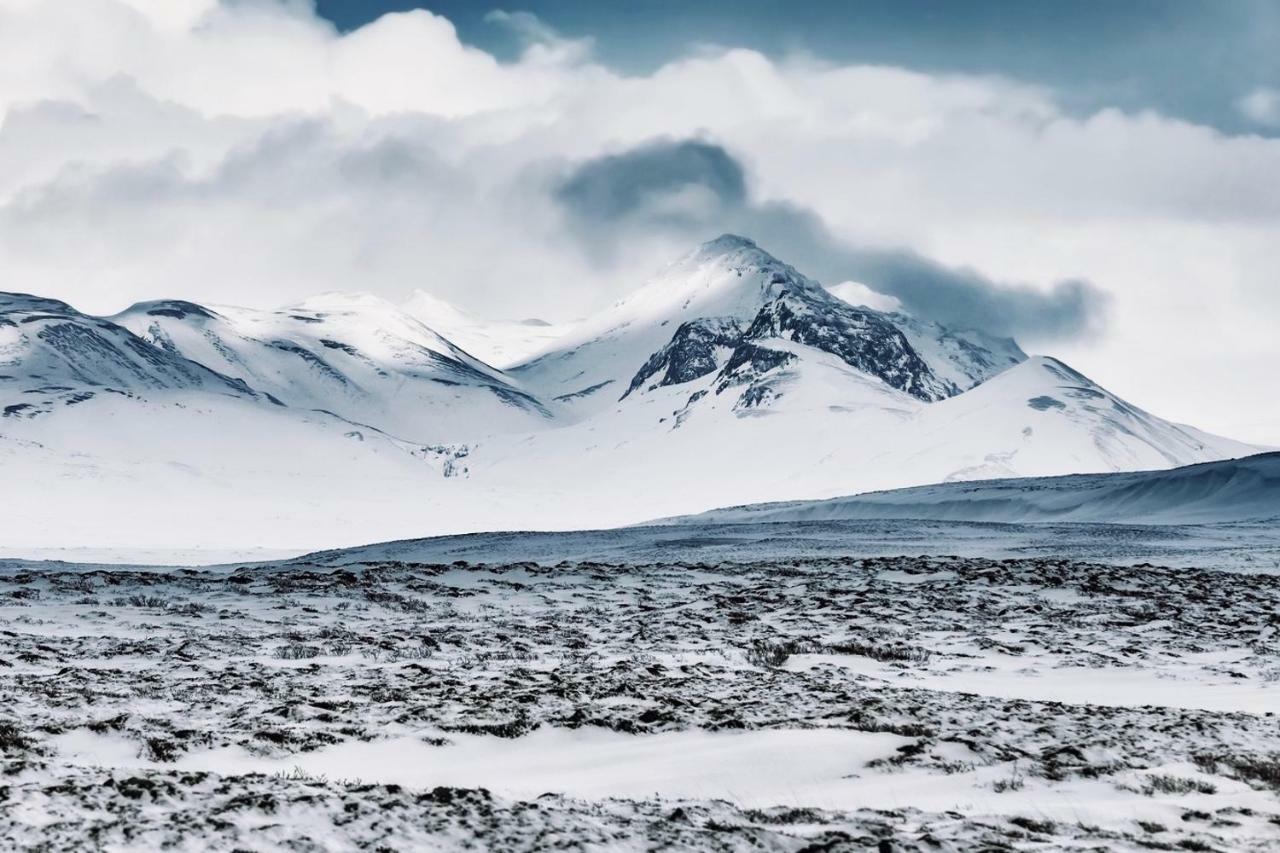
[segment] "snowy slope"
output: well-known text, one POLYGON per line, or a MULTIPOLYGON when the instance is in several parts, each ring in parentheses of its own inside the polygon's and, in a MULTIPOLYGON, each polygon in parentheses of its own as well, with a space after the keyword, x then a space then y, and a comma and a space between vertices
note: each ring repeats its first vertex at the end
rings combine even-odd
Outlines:
POLYGON ((107 394, 130 396, 205 393, 256 399, 258 395, 242 382, 172 352, 157 349, 124 328, 110 321, 85 315, 63 302, 22 294, 0 293, 0 390, 3 418, 33 418, 107 394))
POLYGON ((317 539, 340 544, 431 527, 434 494, 443 509, 453 484, 465 478, 467 447, 452 445, 414 445, 324 413, 298 410, 252 400, 200 392, 139 397, 107 393, 35 418, 0 418, 0 543, 9 553, 58 547, 197 549, 297 548, 317 539))
MULTIPOLYGON (((353 542, 369 531, 416 529, 425 506, 405 499, 448 490, 451 483, 466 476, 467 445, 411 443, 324 411, 289 406, 245 383, 141 338, 115 322, 82 314, 64 303, 17 294, 0 294, 0 472, 0 542, 9 548, 78 546, 181 548, 209 544, 294 547, 314 537, 353 542), (381 513, 393 520, 387 527, 369 523, 381 513)), ((157 317, 177 321, 204 309, 185 303, 166 303, 157 317)))
POLYGON ((389 302, 365 294, 327 294, 276 312, 226 307, 209 308, 179 301, 143 302, 112 318, 168 353, 180 354, 236 378, 291 407, 322 410, 416 441, 471 441, 491 432, 532 430, 544 427, 551 417, 550 409, 501 372, 480 361, 389 302))
POLYGON ((1280 454, 1275 452, 1164 470, 941 484, 880 492, 823 501, 763 504, 718 510, 685 519, 681 523, 737 523, 883 519, 922 519, 1007 522, 1061 521, 1126 524, 1201 524, 1280 519, 1280 454))
POLYGON ((671 515, 672 506, 691 513, 719 505, 821 497, 948 481, 1168 467, 1250 454, 1257 448, 1179 428, 1127 404, 1052 359, 1033 358, 958 396, 928 404, 857 370, 835 356, 792 341, 774 341, 769 350, 793 358, 762 376, 719 392, 718 372, 678 385, 660 386, 577 423, 528 437, 507 436, 490 442, 470 460, 471 481, 501 489, 531 483, 551 498, 543 507, 522 511, 518 528, 564 529, 566 518, 579 519, 579 526, 606 526, 671 515))
POLYGON ((402 307, 405 312, 437 332, 468 353, 495 367, 504 368, 524 361, 540 352, 549 348, 572 328, 572 324, 556 324, 533 318, 516 321, 488 321, 465 312, 453 305, 421 290, 415 290, 402 307))
POLYGON ((1122 400, 1056 359, 1038 356, 1016 366, 963 394, 940 403, 927 412, 915 441, 916 451, 940 459, 954 469, 938 480, 1133 470, 1176 466, 1256 453, 1252 446, 1175 425, 1122 400))

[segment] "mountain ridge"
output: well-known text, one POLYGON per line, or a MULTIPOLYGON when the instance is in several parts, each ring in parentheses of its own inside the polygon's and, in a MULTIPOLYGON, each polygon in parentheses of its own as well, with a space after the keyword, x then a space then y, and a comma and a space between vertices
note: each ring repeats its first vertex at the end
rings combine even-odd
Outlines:
MULTIPOLYGON (((872 490, 947 481, 1166 467, 1243 455, 1254 448, 1162 420, 1116 396, 1054 358, 1025 355, 1015 342, 850 304, 743 238, 721 237, 686 254, 628 297, 565 333, 549 350, 506 371, 487 364, 401 306, 367 294, 329 293, 271 312, 169 299, 139 303, 108 319, 83 315, 64 303, 30 295, 0 300, 0 386, 0 459, 9 475, 0 492, 13 509, 0 518, 0 535, 15 543, 37 535, 98 546, 104 537, 137 546, 173 536, 205 536, 214 517, 225 544, 320 547, 362 541, 501 528, 554 529, 615 526, 742 503, 827 498, 872 490), (52 346, 36 332, 69 318, 83 331, 52 346)), ((479 341, 505 327, 471 328, 479 341)))
POLYGON ((0 385, 5 397, 3 417, 37 417, 60 406, 78 405, 102 393, 128 394, 143 389, 152 393, 196 391, 255 399, 260 395, 245 383, 174 352, 150 345, 126 328, 110 320, 86 315, 58 300, 21 293, 0 293, 0 385))
POLYGON ((384 299, 367 294, 325 293, 274 312, 161 300, 139 303, 110 318, 162 349, 211 366, 293 407, 331 411, 354 422, 365 422, 406 439, 433 442, 475 438, 492 430, 535 430, 552 417, 551 408, 500 371, 480 361, 384 299))

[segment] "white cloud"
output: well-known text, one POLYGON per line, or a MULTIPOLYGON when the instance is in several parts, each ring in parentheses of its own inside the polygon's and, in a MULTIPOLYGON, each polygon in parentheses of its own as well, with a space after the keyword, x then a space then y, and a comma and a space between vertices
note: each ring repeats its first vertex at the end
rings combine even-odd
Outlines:
MULTIPOLYGON (((1267 271, 1280 268, 1280 140, 1234 136, 1157 115, 1105 111, 1081 119, 1060 111, 1051 92, 1001 79, 923 74, 896 68, 831 65, 806 56, 777 61, 744 49, 704 49, 643 76, 620 76, 593 59, 588 42, 564 40, 526 16, 503 18, 525 38, 525 54, 508 64, 460 43, 450 22, 424 11, 393 15, 342 35, 303 2, 172 0, 0 0, 0 264, 8 288, 40 291, 103 312, 158 295, 268 305, 335 288, 367 289, 396 298, 419 286, 485 315, 573 317, 615 298, 663 261, 705 235, 638 234, 609 253, 593 252, 570 234, 551 190, 573 163, 661 138, 701 138, 723 146, 746 167, 753 202, 782 202, 812 211, 836 237, 861 244, 905 246, 995 278, 1038 285, 1080 276, 1111 292, 1115 319, 1105 337, 1071 353, 1087 371, 1164 415, 1280 444, 1280 403, 1261 391, 1259 366, 1280 363, 1276 336, 1251 333, 1246 347, 1231 330, 1280 325, 1280 293, 1267 271), (1206 410, 1198 400, 1239 400, 1206 410)), ((1274 115, 1274 94, 1261 89, 1240 103, 1256 122, 1274 115)), ((708 200, 689 190, 665 201, 683 212, 708 200)))
POLYGON ((1259 87, 1237 100, 1237 107, 1244 116, 1257 124, 1272 127, 1280 127, 1280 91, 1271 88, 1259 87))
POLYGON ((900 301, 893 297, 877 292, 863 283, 852 281, 847 281, 827 287, 828 291, 840 299, 852 305, 863 306, 880 311, 893 312, 902 311, 902 306, 900 301))

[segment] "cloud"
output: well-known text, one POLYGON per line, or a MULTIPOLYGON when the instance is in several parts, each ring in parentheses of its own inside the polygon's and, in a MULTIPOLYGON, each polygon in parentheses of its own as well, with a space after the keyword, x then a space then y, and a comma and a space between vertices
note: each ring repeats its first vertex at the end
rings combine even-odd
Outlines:
POLYGON ((845 281, 827 287, 828 291, 839 298, 853 305, 869 307, 875 310, 890 312, 902 312, 903 307, 899 300, 880 293, 859 282, 851 281, 845 281))
POLYGON ((745 206, 747 193, 745 176, 741 167, 721 146, 694 140, 647 143, 627 151, 590 160, 578 166, 557 188, 558 198, 583 226, 638 219, 665 222, 675 227, 720 217, 726 210, 745 206))
POLYGON ((1053 340, 1098 332, 1103 325, 1107 300, 1105 293, 1091 283, 1081 280, 1058 281, 1045 291, 1022 285, 998 284, 972 270, 952 269, 910 251, 850 251, 847 256, 853 273, 880 291, 896 298, 906 310, 919 316, 963 327, 978 328, 997 334, 1053 340))
POLYGON ((561 37, 558 32, 543 21, 536 15, 527 11, 509 11, 502 9, 492 9, 483 16, 485 21, 503 26, 520 36, 527 44, 548 44, 560 41, 561 37))
POLYGON ((785 261, 830 284, 853 278, 923 319, 1005 335, 1032 335, 1042 339, 1063 338, 1099 330, 1107 301, 1099 288, 1080 280, 1060 281, 1045 290, 996 282, 972 270, 954 269, 906 249, 859 247, 833 237, 814 211, 776 202, 754 203, 748 198, 746 173, 740 163, 721 146, 697 140, 667 140, 647 143, 630 150, 589 160, 573 169, 560 184, 556 194, 590 246, 610 246, 643 237, 650 230, 686 235, 691 228, 706 234, 726 229, 752 236, 785 261))
POLYGON ((456 299, 463 290, 498 316, 538 315, 551 300, 589 301, 596 270, 563 242, 546 194, 443 157, 410 126, 395 121, 353 133, 328 120, 300 118, 270 126, 204 167, 177 154, 76 167, 15 193, 0 210, 0 252, 8 277, 27 291, 65 294, 85 309, 112 312, 135 300, 168 294, 206 302, 274 306, 328 290, 370 290, 396 299, 421 286, 456 299))
POLYGON ((1237 101, 1237 108, 1245 117, 1257 124, 1270 127, 1280 127, 1280 91, 1264 87, 1260 87, 1248 93, 1237 101))

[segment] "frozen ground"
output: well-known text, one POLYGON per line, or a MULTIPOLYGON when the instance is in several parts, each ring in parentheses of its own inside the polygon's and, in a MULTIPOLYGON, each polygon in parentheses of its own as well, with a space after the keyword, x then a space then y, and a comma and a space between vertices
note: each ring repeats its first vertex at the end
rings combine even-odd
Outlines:
POLYGON ((10 566, 0 576, 0 836, 19 849, 655 849, 788 850, 1151 849, 1194 850, 1280 849, 1280 575, 1104 564, 1051 559, 755 557, 750 561, 510 562, 450 565, 352 554, 253 568, 150 570, 41 564, 10 566))

